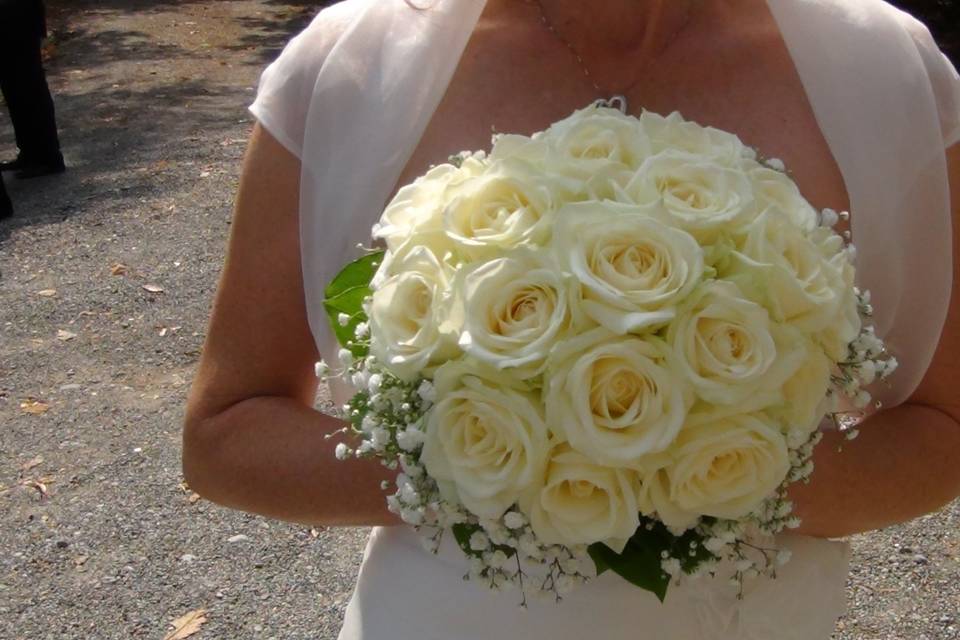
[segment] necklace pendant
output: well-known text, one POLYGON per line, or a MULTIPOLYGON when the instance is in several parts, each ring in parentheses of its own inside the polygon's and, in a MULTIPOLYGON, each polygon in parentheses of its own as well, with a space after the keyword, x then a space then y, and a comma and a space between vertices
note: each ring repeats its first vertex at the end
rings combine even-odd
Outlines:
POLYGON ((625 115, 627 111, 627 100, 625 96, 621 95, 614 95, 608 98, 601 98, 595 101, 593 104, 598 107, 603 107, 617 109, 625 115))

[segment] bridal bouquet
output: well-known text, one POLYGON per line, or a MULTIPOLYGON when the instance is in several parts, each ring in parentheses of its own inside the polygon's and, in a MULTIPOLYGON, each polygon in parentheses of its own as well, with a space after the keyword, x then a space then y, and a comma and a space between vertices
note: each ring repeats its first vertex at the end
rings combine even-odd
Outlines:
POLYGON ((840 406, 863 408, 872 400, 863 386, 888 375, 897 365, 864 319, 870 315, 869 294, 854 287, 854 248, 831 228, 846 214, 812 209, 778 160, 763 160, 731 133, 647 112, 638 118, 594 104, 532 136, 495 135, 491 152, 461 153, 398 191, 372 232, 387 247, 348 265, 327 289, 326 307, 341 345, 342 374, 357 392, 342 410, 358 446, 337 445, 337 456, 376 457, 398 472, 388 508, 422 532, 432 550, 451 534, 469 559, 469 575, 496 589, 514 586, 558 597, 577 584, 609 569, 663 599, 673 578, 724 571, 732 581, 775 571, 788 555, 776 549, 771 536, 795 524, 786 487, 809 476, 820 423, 828 415, 843 429, 840 406))

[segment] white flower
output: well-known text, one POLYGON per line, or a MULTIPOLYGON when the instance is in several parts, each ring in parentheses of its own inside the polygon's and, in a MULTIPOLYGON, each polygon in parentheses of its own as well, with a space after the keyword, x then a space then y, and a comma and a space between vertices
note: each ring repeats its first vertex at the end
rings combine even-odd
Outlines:
POLYGON ((690 417, 666 459, 661 455, 659 470, 645 472, 643 479, 640 506, 644 514, 655 514, 668 526, 681 530, 692 526, 701 515, 729 519, 740 519, 754 511, 785 479, 789 470, 788 451, 784 437, 772 426, 764 422, 762 414, 755 415, 743 414, 716 419, 706 414, 690 417))
POLYGON ((455 243, 457 253, 470 260, 484 259, 498 255, 505 249, 525 245, 542 243, 549 237, 558 191, 557 180, 540 173, 530 165, 514 158, 493 163, 482 174, 468 179, 458 186, 457 193, 443 212, 445 234, 455 243))
POLYGON ((338 359, 342 366, 346 369, 351 367, 353 363, 353 356, 351 352, 345 348, 341 348, 338 352, 338 359))
POLYGON ((425 439, 424 432, 409 427, 398 432, 396 438, 398 446, 405 451, 412 452, 422 445, 425 439))
POLYGON ((419 247, 410 251, 397 268, 397 273, 386 280, 374 293, 370 311, 371 343, 370 349, 374 356, 399 378, 410 381, 436 359, 443 359, 451 349, 450 342, 439 330, 444 304, 440 297, 449 284, 436 257, 427 248, 419 247))
POLYGON ((428 380, 423 380, 420 384, 417 390, 417 395, 425 402, 431 403, 435 400, 436 394, 432 383, 428 380))
POLYGON ((674 318, 676 304, 700 281, 704 267, 702 250, 693 237, 682 231, 667 226, 651 217, 648 209, 609 202, 567 204, 557 215, 558 221, 555 240, 556 254, 562 267, 576 278, 580 285, 576 305, 591 319, 617 333, 636 332, 654 328, 674 318))
MULTIPOLYGON (((485 169, 485 162, 479 158, 469 158, 458 168, 450 164, 442 164, 435 167, 409 185, 402 187, 387 206, 374 230, 374 239, 384 239, 391 254, 401 254, 415 246, 426 246, 442 261, 446 254, 454 249, 454 244, 443 232, 443 212, 446 205, 455 194, 457 186, 467 179, 480 174, 485 169)), ((390 264, 381 265, 381 270, 390 271, 390 264)))
POLYGON ((637 494, 639 487, 639 477, 634 470, 599 465, 566 444, 560 444, 552 451, 547 472, 542 485, 526 493, 521 499, 520 508, 529 515, 532 529, 543 543, 568 545, 602 542, 619 553, 639 525, 637 494))
POLYGON ((709 402, 730 405, 740 403, 759 390, 769 388, 771 381, 764 378, 778 356, 768 315, 765 309, 744 297, 736 285, 723 281, 713 281, 704 285, 688 299, 668 329, 667 338, 674 352, 679 373, 694 386, 699 396, 709 402))
POLYGON ((331 372, 330 367, 321 358, 315 365, 315 374, 317 378, 323 379, 327 377, 331 372))
POLYGON ((342 327, 346 327, 350 320, 350 316, 347 314, 342 312, 338 314, 337 319, 338 324, 342 327))
POLYGON ((775 208, 769 208, 747 227, 745 239, 738 251, 733 253, 731 263, 725 275, 734 280, 754 299, 761 301, 777 321, 788 322, 808 333, 824 330, 837 320, 842 304, 852 304, 856 312, 856 298, 852 291, 852 268, 836 251, 839 247, 829 231, 819 228, 809 235, 805 235, 789 217, 775 208))
POLYGON ((498 519, 517 499, 520 493, 541 480, 546 461, 548 432, 543 418, 541 401, 534 394, 504 386, 505 375, 468 362, 452 361, 440 367, 435 374, 438 402, 430 409, 421 461, 431 476, 436 479, 449 499, 457 500, 477 516, 498 519))
POLYGON ((500 369, 510 369, 516 377, 529 378, 539 373, 549 351, 570 327, 571 319, 567 301, 567 285, 552 265, 533 252, 515 251, 503 257, 462 269, 454 283, 456 298, 450 324, 460 328, 459 345, 468 355, 500 369))
POLYGON ((801 434, 804 440, 817 429, 829 407, 827 394, 831 381, 832 362, 817 345, 797 332, 792 332, 788 342, 793 348, 791 354, 780 354, 781 365, 788 366, 782 361, 788 358, 797 365, 790 364, 789 368, 793 370, 780 389, 782 397, 766 410, 777 418, 791 431, 801 434))
POLYGON ((563 343, 551 356, 544 382, 548 424, 556 434, 566 438, 574 448, 586 454, 596 461, 614 466, 623 466, 648 453, 663 450, 673 441, 682 426, 692 395, 686 382, 667 361, 669 349, 659 338, 617 337, 600 327, 563 343))
POLYGON ((338 443, 335 449, 335 457, 339 460, 346 460, 349 456, 351 452, 347 445, 344 443, 338 443))
POLYGON ((694 122, 686 120, 676 111, 664 116, 645 110, 639 119, 642 128, 650 140, 651 150, 654 154, 667 150, 677 150, 694 155, 708 158, 719 163, 736 166, 745 158, 751 158, 755 155, 753 151, 744 145, 736 135, 711 127, 705 127, 694 122))
POLYGON ((557 170, 585 179, 591 179, 612 169, 636 169, 651 153, 650 141, 638 120, 609 108, 599 108, 591 106, 577 111, 570 116, 551 125, 537 140, 549 142, 551 155, 545 159, 547 163, 556 163, 557 170))
POLYGON ((859 364, 857 368, 857 375, 862 379, 862 383, 868 385, 872 383, 875 379, 877 374, 877 370, 876 363, 870 359, 859 364))
POLYGON ((481 531, 476 531, 469 537, 469 547, 474 551, 483 552, 489 547, 490 541, 486 534, 481 531))
POLYGON ((367 381, 367 388, 370 394, 375 394, 379 392, 383 379, 382 374, 376 373, 370 375, 367 381))
POLYGON ((793 224, 805 232, 811 231, 817 226, 818 218, 817 212, 801 194, 795 182, 783 172, 782 162, 779 169, 768 163, 772 168, 758 167, 749 171, 747 174, 752 184, 757 208, 762 211, 770 207, 775 208, 787 216, 793 224))
POLYGON ((667 150, 646 160, 636 173, 617 192, 616 199, 622 202, 657 206, 667 222, 688 232, 701 241, 712 241, 721 229, 728 229, 748 222, 755 211, 753 192, 749 179, 741 169, 728 167, 701 156, 667 150))
POLYGON ((510 511, 504 515, 504 524, 511 529, 519 529, 526 525, 527 521, 523 514, 517 511, 510 511))
POLYGON ((821 212, 820 219, 821 225, 827 227, 832 227, 839 223, 839 217, 836 211, 831 208, 824 208, 821 212))

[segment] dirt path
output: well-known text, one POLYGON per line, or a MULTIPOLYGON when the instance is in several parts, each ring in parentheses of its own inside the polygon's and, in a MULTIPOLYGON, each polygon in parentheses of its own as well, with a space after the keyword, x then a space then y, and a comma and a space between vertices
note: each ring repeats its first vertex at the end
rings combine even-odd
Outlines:
MULTIPOLYGON (((246 112, 260 69, 316 9, 316 3, 257 0, 182 2, 104 0, 53 4, 50 15, 57 34, 50 69, 69 172, 57 178, 7 183, 18 215, 0 224, 0 573, 0 638, 162 638, 171 620, 197 609, 209 610, 196 639, 334 639, 353 583, 365 530, 316 531, 232 512, 192 498, 180 485, 179 428, 184 398, 202 342, 208 309, 220 266, 240 160, 252 120, 246 112)), ((857 539, 849 594, 854 610, 837 637, 845 639, 960 639, 960 504, 905 527, 857 539)), ((0 156, 13 154, 11 129, 3 111, 0 117, 0 156)))

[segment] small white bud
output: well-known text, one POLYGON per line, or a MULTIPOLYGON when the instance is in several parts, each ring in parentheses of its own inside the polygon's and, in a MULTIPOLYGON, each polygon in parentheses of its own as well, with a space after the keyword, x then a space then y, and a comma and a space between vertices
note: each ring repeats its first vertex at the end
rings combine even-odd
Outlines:
POLYGON ((526 523, 526 518, 522 513, 515 511, 511 511, 504 516, 504 524, 511 529, 518 529, 523 527, 526 523))
POLYGON ((338 314, 337 319, 338 324, 342 327, 346 327, 349 323, 350 319, 349 315, 342 312, 338 314))
POLYGON ((830 208, 824 208, 821 213, 821 225, 828 227, 832 227, 836 225, 839 221, 839 217, 837 213, 834 209, 830 208))
POLYGON ((344 443, 338 443, 335 449, 335 457, 339 460, 346 460, 349 456, 351 452, 348 446, 344 443))
POLYGON ((326 378, 330 373, 330 367, 322 359, 315 364, 315 374, 317 378, 322 379, 326 378))
POLYGON ((486 550, 489 545, 489 540, 486 534, 480 531, 476 531, 471 536, 469 540, 469 546, 471 550, 480 552, 486 550))
POLYGON ((781 172, 785 171, 785 165, 783 161, 778 158, 769 158, 765 160, 765 164, 772 169, 781 172))

